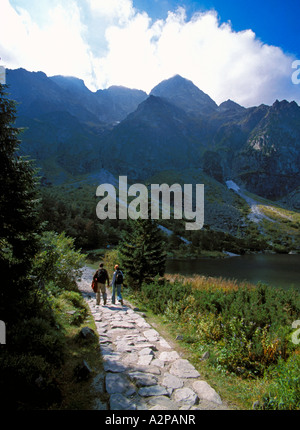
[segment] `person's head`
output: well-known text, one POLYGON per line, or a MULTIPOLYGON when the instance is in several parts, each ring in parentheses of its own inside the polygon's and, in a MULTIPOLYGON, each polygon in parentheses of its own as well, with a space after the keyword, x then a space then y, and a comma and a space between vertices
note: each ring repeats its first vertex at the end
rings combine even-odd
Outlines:
POLYGON ((119 269, 119 265, 117 263, 114 267, 115 270, 118 270, 119 269))
POLYGON ((99 266, 101 268, 103 268, 104 264, 102 263, 100 263, 99 266))

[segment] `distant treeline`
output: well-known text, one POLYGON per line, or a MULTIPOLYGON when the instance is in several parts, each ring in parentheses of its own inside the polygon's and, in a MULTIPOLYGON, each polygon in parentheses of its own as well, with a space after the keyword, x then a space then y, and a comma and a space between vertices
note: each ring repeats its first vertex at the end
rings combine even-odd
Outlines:
MULTIPOLYGON (((128 231, 128 220, 113 220, 107 219, 103 221, 99 220, 96 215, 97 199, 94 186, 85 184, 78 187, 65 185, 59 186, 41 186, 42 205, 41 212, 42 221, 47 223, 46 228, 60 233, 65 232, 67 236, 74 238, 76 247, 86 250, 101 249, 117 246, 121 238, 122 232, 128 231)), ((186 231, 183 220, 160 220, 162 226, 167 228, 170 232, 165 235, 166 250, 169 254, 192 255, 199 255, 204 251, 215 251, 220 252, 225 251, 242 254, 248 251, 258 251, 268 248, 267 243, 255 228, 249 229, 238 237, 234 236, 222 231, 216 231, 206 224, 202 230, 194 231, 186 231)))

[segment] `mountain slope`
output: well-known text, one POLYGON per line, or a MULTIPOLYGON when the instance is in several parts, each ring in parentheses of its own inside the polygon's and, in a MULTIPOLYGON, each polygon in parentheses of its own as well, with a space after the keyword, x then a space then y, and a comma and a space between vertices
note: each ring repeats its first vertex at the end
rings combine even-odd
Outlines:
POLYGON ((129 175, 132 179, 137 178, 145 180, 149 176, 161 170, 172 168, 182 169, 200 163, 200 156, 203 148, 199 143, 201 136, 201 128, 181 109, 159 97, 150 96, 144 102, 140 104, 137 110, 130 115, 110 132, 106 138, 101 155, 104 167, 116 172, 129 175))
POLYGON ((246 186, 246 188, 255 193, 272 199, 278 199, 291 192, 299 186, 300 172, 300 107, 294 102, 289 103, 286 101, 276 101, 266 112, 266 113, 251 132, 244 147, 237 155, 234 160, 233 165, 234 176, 246 186))

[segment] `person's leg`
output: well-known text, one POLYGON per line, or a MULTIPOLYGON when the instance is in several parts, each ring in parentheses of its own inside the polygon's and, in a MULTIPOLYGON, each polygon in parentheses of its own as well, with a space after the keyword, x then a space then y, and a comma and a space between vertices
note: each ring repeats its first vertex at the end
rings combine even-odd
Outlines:
POLYGON ((112 299, 111 297, 112 304, 115 304, 115 292, 116 294, 115 288, 115 284, 113 284, 112 289, 112 299))
POLYGON ((101 284, 103 283, 99 284, 101 285, 101 291, 103 299, 104 305, 106 304, 107 297, 105 284, 101 284))
POLYGON ((100 290, 101 286, 100 288, 100 283, 97 283, 97 287, 96 298, 96 305, 99 305, 100 303, 100 290))
POLYGON ((118 301, 122 304, 123 307, 123 301, 121 292, 122 284, 118 284, 117 287, 117 297, 118 301))

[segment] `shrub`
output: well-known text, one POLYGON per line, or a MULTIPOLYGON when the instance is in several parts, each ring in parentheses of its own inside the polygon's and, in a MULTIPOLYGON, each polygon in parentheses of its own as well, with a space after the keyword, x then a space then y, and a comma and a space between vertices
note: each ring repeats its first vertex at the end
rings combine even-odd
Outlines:
POLYGON ((0 365, 1 369, 0 376, 0 383, 1 387, 5 387, 5 394, 1 400, 1 410, 32 410, 46 407, 54 402, 59 402, 61 395, 60 390, 55 378, 55 373, 52 366, 41 356, 33 354, 24 353, 10 354, 6 352, 1 355, 0 360, 0 365))
POLYGON ((15 353, 20 353, 44 357, 45 362, 51 363, 58 365, 62 363, 63 359, 64 336, 61 330, 58 330, 57 327, 47 320, 42 318, 33 317, 32 319, 25 320, 19 325, 14 327, 13 333, 11 333, 10 342, 14 347, 15 353))
POLYGON ((84 263, 85 255, 74 249, 74 239, 68 237, 63 233, 59 234, 47 231, 41 237, 41 249, 35 258, 35 268, 34 272, 41 285, 52 281, 60 288, 73 290, 76 284, 76 280, 81 274, 81 269, 84 263))
POLYGON ((280 359, 276 367, 271 368, 266 377, 268 378, 272 378, 272 382, 267 393, 263 397, 261 403, 261 409, 291 410, 299 410, 300 406, 300 376, 299 372, 300 364, 300 355, 294 355, 285 362, 283 359, 280 359))
POLYGON ((155 313, 159 314, 164 313, 168 305, 169 301, 178 303, 181 300, 189 295, 191 291, 191 287, 188 285, 183 286, 180 282, 171 283, 162 279, 160 282, 158 276, 155 281, 151 283, 147 284, 142 284, 140 296, 141 300, 155 313))
POLYGON ((215 362, 220 370, 236 373, 244 377, 263 376, 265 369, 277 363, 280 358, 287 359, 292 352, 292 347, 289 338, 291 330, 291 324, 298 316, 300 312, 300 294, 294 290, 287 291, 273 288, 261 284, 256 287, 246 286, 228 288, 228 283, 211 278, 202 281, 201 287, 184 282, 175 276, 173 281, 155 282, 142 286, 140 298, 153 312, 163 314, 168 321, 173 321, 184 334, 184 338, 189 338, 189 343, 211 345, 215 352, 215 362))

